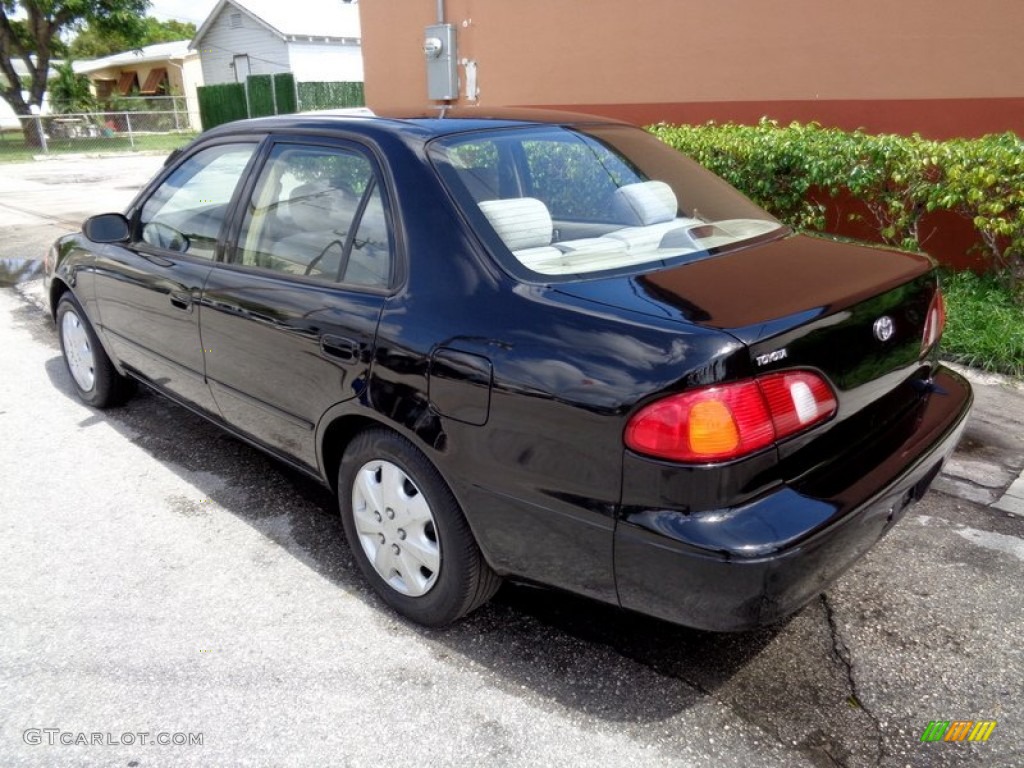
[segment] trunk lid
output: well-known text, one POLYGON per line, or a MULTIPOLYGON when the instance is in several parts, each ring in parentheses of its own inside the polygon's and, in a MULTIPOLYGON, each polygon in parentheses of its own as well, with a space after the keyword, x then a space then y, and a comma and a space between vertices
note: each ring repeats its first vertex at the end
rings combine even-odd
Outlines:
POLYGON ((839 402, 838 422, 885 398, 885 412, 890 416, 903 409, 894 399, 908 405, 916 397, 911 379, 928 379, 931 367, 922 354, 922 341, 929 308, 938 287, 931 260, 925 256, 804 236, 796 236, 640 275, 561 283, 556 289, 573 296, 635 312, 723 330, 747 345, 750 375, 788 368, 808 368, 822 371, 835 387, 839 402), (902 396, 887 397, 899 390, 902 396))

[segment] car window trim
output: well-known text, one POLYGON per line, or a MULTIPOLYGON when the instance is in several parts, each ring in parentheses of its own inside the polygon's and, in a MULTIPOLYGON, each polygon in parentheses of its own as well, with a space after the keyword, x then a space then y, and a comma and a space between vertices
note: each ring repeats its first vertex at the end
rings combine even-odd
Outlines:
MULTIPOLYGON (((215 261, 215 266, 256 274, 272 276, 307 284, 374 295, 390 296, 397 292, 401 284, 398 262, 400 258, 396 222, 385 176, 386 164, 380 161, 379 153, 370 145, 349 134, 333 136, 318 134, 281 133, 268 135, 259 150, 257 163, 247 169, 248 176, 231 211, 231 226, 227 233, 222 232, 224 242, 221 251, 222 258, 215 261), (239 263, 239 239, 244 218, 245 205, 250 199, 275 147, 282 144, 338 149, 358 152, 369 160, 375 184, 380 190, 386 225, 388 229, 391 258, 389 281, 386 286, 370 286, 290 274, 276 270, 239 263)), ((368 198, 364 195, 357 212, 357 219, 360 225, 368 198)), ((350 243, 354 233, 348 233, 346 244, 350 243)))

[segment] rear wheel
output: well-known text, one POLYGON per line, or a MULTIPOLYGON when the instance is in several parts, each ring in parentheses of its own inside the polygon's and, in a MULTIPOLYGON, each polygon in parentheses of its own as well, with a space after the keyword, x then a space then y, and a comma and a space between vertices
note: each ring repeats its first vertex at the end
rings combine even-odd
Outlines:
POLYGON ((432 464, 409 441, 387 430, 373 429, 358 435, 346 449, 339 470, 338 493, 343 525, 357 563, 377 593, 399 613, 426 626, 443 626, 456 620, 490 599, 500 584, 500 578, 487 566, 454 496, 432 464))
POLYGON ((77 301, 71 293, 65 293, 58 302, 56 320, 62 353, 73 384, 79 397, 88 404, 98 408, 106 408, 124 402, 134 390, 133 382, 119 374, 99 342, 94 331, 77 301))

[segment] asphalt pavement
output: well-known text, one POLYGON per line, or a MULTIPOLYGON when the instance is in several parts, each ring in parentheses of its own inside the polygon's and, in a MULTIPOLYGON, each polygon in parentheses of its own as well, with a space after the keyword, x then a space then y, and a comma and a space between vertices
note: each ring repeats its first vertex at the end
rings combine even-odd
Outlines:
MULTIPOLYGON (((347 550, 333 500, 326 491, 167 401, 144 391, 124 407, 100 413, 76 400, 36 280, 0 289, 0 533, 0 765, 625 766, 1024 766, 1024 592, 1024 516, 1014 513, 1024 456, 1024 390, 1013 382, 972 375, 977 402, 962 445, 931 491, 893 532, 825 593, 783 625, 752 633, 720 635, 684 629, 549 590, 508 585, 491 603, 447 631, 425 630, 398 619, 367 590, 347 550), (986 743, 921 742, 930 721, 996 721, 986 743)), ((120 208, 160 164, 160 157, 0 165, 0 265, 39 260, 53 236, 91 213, 120 208)))

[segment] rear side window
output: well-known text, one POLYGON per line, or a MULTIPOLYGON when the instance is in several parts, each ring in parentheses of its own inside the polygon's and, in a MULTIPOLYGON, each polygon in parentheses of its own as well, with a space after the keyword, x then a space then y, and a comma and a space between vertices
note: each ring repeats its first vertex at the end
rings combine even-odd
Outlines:
POLYGON ((241 228, 235 260, 242 265, 325 281, 372 287, 386 287, 390 282, 392 265, 391 242, 380 186, 369 159, 358 151, 339 148, 279 143, 274 148, 258 180, 241 228))
POLYGON ((143 242, 155 247, 208 259, 214 258, 219 233, 235 190, 255 149, 255 144, 225 144, 207 148, 190 157, 174 170, 157 188, 144 204, 139 217, 140 236, 143 242))

